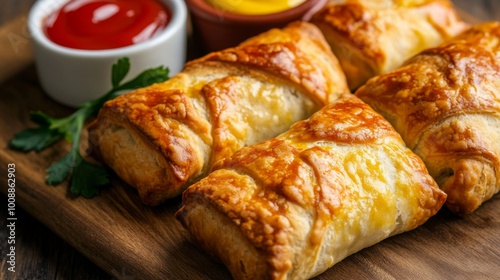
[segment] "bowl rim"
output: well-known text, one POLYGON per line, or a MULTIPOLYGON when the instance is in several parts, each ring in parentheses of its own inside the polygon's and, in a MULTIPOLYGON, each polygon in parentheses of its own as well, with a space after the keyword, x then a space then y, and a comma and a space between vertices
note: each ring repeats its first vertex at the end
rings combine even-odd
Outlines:
POLYGON ((252 15, 240 14, 221 10, 211 5, 204 0, 185 0, 189 10, 193 14, 208 21, 233 24, 247 24, 264 25, 270 22, 290 21, 291 19, 295 19, 300 16, 303 20, 308 20, 312 13, 318 9, 312 9, 317 7, 319 8, 326 4, 327 0, 307 0, 295 7, 279 12, 260 15, 252 15))
POLYGON ((172 16, 168 25, 160 32, 153 37, 140 43, 113 49, 95 50, 87 50, 71 48, 59 45, 51 41, 45 34, 42 28, 44 18, 61 7, 70 0, 38 0, 33 5, 28 14, 28 20, 27 24, 29 33, 33 40, 37 43, 50 51, 59 53, 63 55, 89 58, 110 57, 131 55, 140 52, 153 48, 173 37, 178 32, 183 31, 187 21, 187 8, 184 0, 159 0, 170 9, 172 16))

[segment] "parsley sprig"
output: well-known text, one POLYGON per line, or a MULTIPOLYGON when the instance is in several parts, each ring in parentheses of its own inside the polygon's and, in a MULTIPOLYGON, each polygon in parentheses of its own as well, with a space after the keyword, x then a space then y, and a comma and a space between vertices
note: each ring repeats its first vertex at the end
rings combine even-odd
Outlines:
POLYGON ((9 143, 10 147, 26 152, 31 151, 40 151, 63 139, 73 144, 69 153, 60 160, 52 164, 47 170, 46 182, 50 185, 58 185, 70 178, 70 192, 76 195, 81 195, 87 198, 91 198, 99 193, 101 187, 109 184, 109 177, 107 171, 104 167, 85 161, 80 152, 80 139, 86 120, 97 113, 106 101, 113 99, 122 91, 136 89, 167 80, 169 76, 169 68, 160 67, 148 69, 144 71, 130 81, 122 83, 130 68, 130 61, 126 57, 118 60, 112 67, 112 89, 98 99, 84 103, 72 114, 63 118, 53 118, 41 112, 31 112, 30 116, 32 121, 38 125, 38 127, 24 130, 16 133, 9 143))

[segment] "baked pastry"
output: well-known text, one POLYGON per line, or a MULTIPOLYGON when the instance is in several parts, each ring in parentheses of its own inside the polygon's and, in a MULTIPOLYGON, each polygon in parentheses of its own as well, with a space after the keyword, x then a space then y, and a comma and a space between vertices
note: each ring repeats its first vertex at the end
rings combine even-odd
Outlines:
POLYGON ((425 51, 406 62, 404 66, 392 72, 373 78, 357 91, 356 95, 386 117, 400 134, 408 146, 423 159, 430 173, 444 191, 448 194, 447 205, 450 210, 460 215, 471 213, 500 190, 500 35, 500 23, 492 22, 475 26, 451 41, 440 46, 425 51))
POLYGON ((126 182, 137 189, 142 201, 147 204, 156 205, 167 199, 178 195, 190 184, 204 176, 216 161, 230 155, 240 148, 275 136, 287 130, 291 124, 306 118, 348 90, 345 77, 336 58, 331 52, 321 32, 312 24, 305 22, 295 22, 282 29, 274 29, 247 40, 238 47, 212 53, 187 63, 183 71, 163 83, 157 84, 126 94, 106 103, 101 110, 97 119, 89 129, 91 151, 108 165, 126 182))
POLYGON ((420 158, 407 148, 401 138, 384 118, 353 95, 346 95, 332 104, 326 106, 307 120, 296 123, 286 132, 277 137, 237 151, 234 155, 218 162, 208 176, 188 188, 183 194, 183 205, 176 215, 198 243, 210 253, 221 259, 235 279, 307 279, 319 274, 352 253, 374 244, 390 236, 413 229, 423 223, 440 209, 446 197, 429 174, 420 158))
POLYGON ((346 0, 342 1, 331 1, 311 18, 311 22, 318 26, 324 34, 333 51, 338 58, 347 77, 350 89, 354 90, 363 84, 371 77, 393 70, 401 65, 405 60, 427 48, 436 46, 463 31, 468 27, 458 16, 451 2, 447 0, 419 0, 407 1, 385 0, 346 0))

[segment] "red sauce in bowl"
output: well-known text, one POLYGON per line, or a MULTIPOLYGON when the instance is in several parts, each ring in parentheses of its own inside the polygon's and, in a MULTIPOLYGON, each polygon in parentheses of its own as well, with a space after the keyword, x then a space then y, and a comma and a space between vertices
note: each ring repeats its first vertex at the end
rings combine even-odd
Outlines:
POLYGON ((171 18, 171 13, 159 0, 72 0, 47 18, 44 24, 44 32, 51 41, 59 45, 75 49, 92 50, 101 50, 118 48, 142 42, 152 37, 166 27, 171 18))

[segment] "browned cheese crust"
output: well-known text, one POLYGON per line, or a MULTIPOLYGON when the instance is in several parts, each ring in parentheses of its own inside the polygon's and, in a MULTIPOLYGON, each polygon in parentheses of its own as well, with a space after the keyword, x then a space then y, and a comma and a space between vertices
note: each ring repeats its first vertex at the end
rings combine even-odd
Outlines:
POLYGON ((500 35, 500 23, 492 22, 475 26, 451 41, 440 46, 425 51, 410 60, 400 69, 372 79, 355 94, 387 118, 401 135, 409 147, 422 157, 432 175, 444 191, 448 194, 447 205, 452 211, 460 215, 471 213, 500 190, 500 35))
POLYGON ((324 8, 314 15, 311 21, 321 29, 335 54, 338 58, 347 76, 349 86, 352 90, 356 89, 373 76, 393 70, 398 67, 408 58, 427 48, 436 46, 463 31, 468 26, 460 20, 451 2, 446 0, 419 0, 413 1, 379 0, 347 0, 345 1, 331 1, 324 8))
POLYGON ((234 155, 217 163, 212 173, 183 192, 183 206, 176 215, 202 247, 222 260, 236 279, 308 279, 323 272, 349 255, 393 235, 413 229, 423 223, 440 209, 446 197, 429 174, 421 159, 406 147, 402 139, 385 119, 356 97, 352 95, 344 97, 320 110, 309 119, 294 124, 289 131, 277 137, 237 151, 234 155))
POLYGON ((186 64, 185 69, 165 82, 131 92, 106 103, 100 112, 97 120, 89 127, 91 151, 108 165, 125 181, 137 189, 141 198, 145 203, 153 205, 180 194, 187 186, 203 177, 217 160, 229 156, 240 148, 275 136, 289 128, 294 122, 304 119, 348 90, 345 77, 336 58, 331 52, 321 33, 314 25, 304 22, 295 22, 282 29, 274 29, 246 41, 237 47, 210 54, 186 64))

